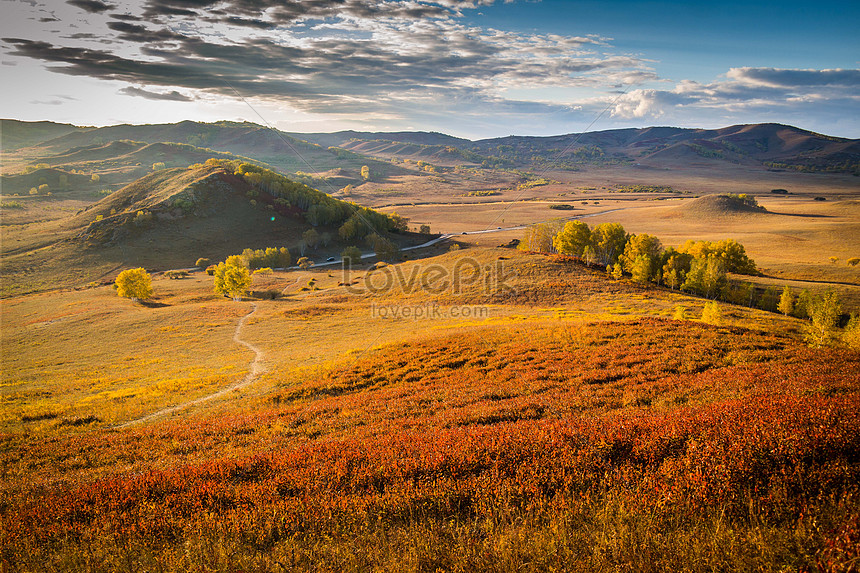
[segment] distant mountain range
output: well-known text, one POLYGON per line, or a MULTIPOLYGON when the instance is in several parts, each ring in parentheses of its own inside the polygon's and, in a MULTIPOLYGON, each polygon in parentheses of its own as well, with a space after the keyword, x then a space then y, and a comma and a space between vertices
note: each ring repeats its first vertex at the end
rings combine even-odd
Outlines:
POLYGON ((356 169, 370 161, 378 161, 371 169, 394 175, 399 171, 389 160, 415 159, 448 166, 461 165, 519 168, 576 169, 587 166, 637 165, 676 168, 727 163, 761 167, 765 169, 815 172, 860 173, 860 140, 828 136, 781 124, 738 125, 717 129, 694 129, 667 127, 632 128, 545 137, 513 136, 472 141, 434 132, 381 132, 289 133, 251 123, 226 121, 211 123, 185 121, 171 124, 123 125, 95 128, 47 122, 28 122, 6 119, 0 121, 1 144, 4 153, 30 159, 84 153, 101 147, 99 160, 105 160, 103 146, 122 140, 145 143, 178 143, 252 158, 269 164, 285 173, 306 172, 319 173, 335 169, 356 169))

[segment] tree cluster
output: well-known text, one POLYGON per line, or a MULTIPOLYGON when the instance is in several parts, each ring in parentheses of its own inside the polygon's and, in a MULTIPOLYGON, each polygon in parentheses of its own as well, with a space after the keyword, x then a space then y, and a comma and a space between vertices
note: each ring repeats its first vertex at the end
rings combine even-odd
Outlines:
POLYGON ((652 282, 696 293, 709 298, 716 298, 724 294, 728 284, 727 273, 753 274, 757 272, 755 264, 746 254, 743 246, 735 240, 707 241, 687 241, 680 249, 664 248, 657 236, 646 234, 629 234, 619 223, 601 223, 592 228, 582 221, 575 220, 564 223, 557 220, 531 226, 526 231, 519 248, 530 251, 553 252, 580 258, 590 264, 601 264, 615 278, 620 278, 626 273, 639 283, 652 282))
POLYGON ((274 203, 282 207, 299 211, 307 222, 313 226, 339 226, 339 235, 345 240, 362 239, 372 233, 398 232, 407 230, 408 220, 396 214, 384 214, 354 203, 342 201, 311 187, 259 166, 234 160, 208 159, 205 164, 219 166, 232 170, 234 174, 242 177, 257 193, 264 192, 274 199, 274 203))

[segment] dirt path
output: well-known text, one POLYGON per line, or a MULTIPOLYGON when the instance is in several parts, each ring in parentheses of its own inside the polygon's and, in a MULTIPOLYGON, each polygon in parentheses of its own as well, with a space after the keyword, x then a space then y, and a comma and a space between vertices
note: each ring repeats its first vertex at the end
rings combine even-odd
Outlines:
POLYGON ((264 353, 256 346, 240 338, 241 332, 246 322, 257 310, 257 304, 253 303, 250 311, 240 319, 236 327, 232 340, 236 343, 245 347, 255 353, 254 359, 250 362, 247 375, 241 381, 226 387, 214 393, 186 402, 159 410, 143 417, 115 426, 117 428, 124 428, 132 425, 149 421, 156 418, 176 412, 182 409, 224 396, 235 390, 245 387, 255 381, 258 375, 264 371, 262 364, 264 353))

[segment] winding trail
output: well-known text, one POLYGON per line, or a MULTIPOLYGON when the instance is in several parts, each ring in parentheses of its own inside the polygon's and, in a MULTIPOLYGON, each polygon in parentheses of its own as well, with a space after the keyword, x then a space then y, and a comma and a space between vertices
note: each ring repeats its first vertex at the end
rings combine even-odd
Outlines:
POLYGON ((173 413, 182 409, 224 396, 231 392, 244 387, 255 381, 258 375, 264 371, 262 364, 264 353, 256 346, 240 338, 241 331, 247 321, 257 310, 257 304, 253 303, 250 311, 240 319, 234 332, 232 340, 236 343, 245 347, 255 353, 254 359, 249 363, 248 372, 241 381, 226 387, 214 393, 186 402, 173 406, 167 407, 147 415, 116 426, 114 428, 125 428, 135 424, 146 422, 159 417, 173 413))

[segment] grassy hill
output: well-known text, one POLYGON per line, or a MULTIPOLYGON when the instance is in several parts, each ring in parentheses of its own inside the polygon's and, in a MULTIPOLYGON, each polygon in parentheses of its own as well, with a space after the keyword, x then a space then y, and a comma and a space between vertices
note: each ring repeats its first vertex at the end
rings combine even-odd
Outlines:
MULTIPOLYGON (((213 123, 185 121, 174 124, 122 125, 77 130, 40 143, 38 147, 21 151, 20 161, 36 162, 45 157, 60 156, 83 151, 82 155, 89 156, 90 160, 99 159, 97 149, 125 140, 148 143, 183 144, 208 150, 210 156, 215 155, 214 151, 249 157, 272 166, 283 173, 292 174, 297 172, 314 173, 340 168, 352 170, 354 182, 360 181, 359 172, 362 165, 369 164, 374 171, 381 176, 403 171, 386 163, 378 163, 366 157, 343 153, 294 137, 286 133, 251 123, 242 123, 225 121, 213 123)), ((150 154, 165 153, 158 161, 170 161, 174 153, 152 150, 150 154)), ((140 161, 145 165, 152 157, 147 156, 140 161)), ((177 164, 181 159, 181 153, 173 161, 177 164)))
POLYGON ((58 123, 47 121, 27 122, 11 119, 0 119, 0 147, 6 152, 30 146, 74 132, 84 129, 70 124, 58 123))
POLYGON ((724 304, 722 326, 698 322, 704 300, 619 280, 564 259, 501 249, 465 249, 373 271, 362 265, 347 277, 326 269, 280 272, 254 280, 283 293, 277 300, 249 299, 239 303, 211 293, 211 279, 197 272, 185 281, 154 277, 155 298, 147 307, 118 298, 108 286, 3 299, 4 389, 0 532, 1 558, 19 568, 65 570, 132 568, 170 571, 235 570, 396 571, 632 570, 846 569, 856 557, 860 456, 860 354, 845 349, 812 349, 798 341, 799 320, 724 304), (434 308, 422 318, 380 312, 434 308), (686 306, 688 320, 668 320, 677 305, 686 306))
MULTIPOLYGON (((247 248, 287 247, 296 255, 301 249, 302 233, 312 228, 306 219, 307 210, 315 202, 322 201, 352 214, 358 207, 336 200, 308 187, 281 179, 307 195, 304 205, 283 206, 271 195, 262 195, 232 169, 241 162, 222 162, 183 168, 165 169, 151 173, 69 216, 48 221, 9 226, 4 230, 2 292, 4 296, 16 293, 75 286, 110 278, 123 268, 140 266, 160 270, 189 267, 200 257, 222 260, 247 248)), ((327 222, 317 225, 318 235, 330 237, 318 254, 337 255, 348 244, 361 243, 363 234, 345 243, 337 232, 342 221, 336 224, 327 222)), ((363 220, 373 216, 373 212, 365 211, 363 220)), ((385 215, 375 215, 381 221, 389 221, 385 215)), ((384 235, 388 228, 377 230, 384 235)))

